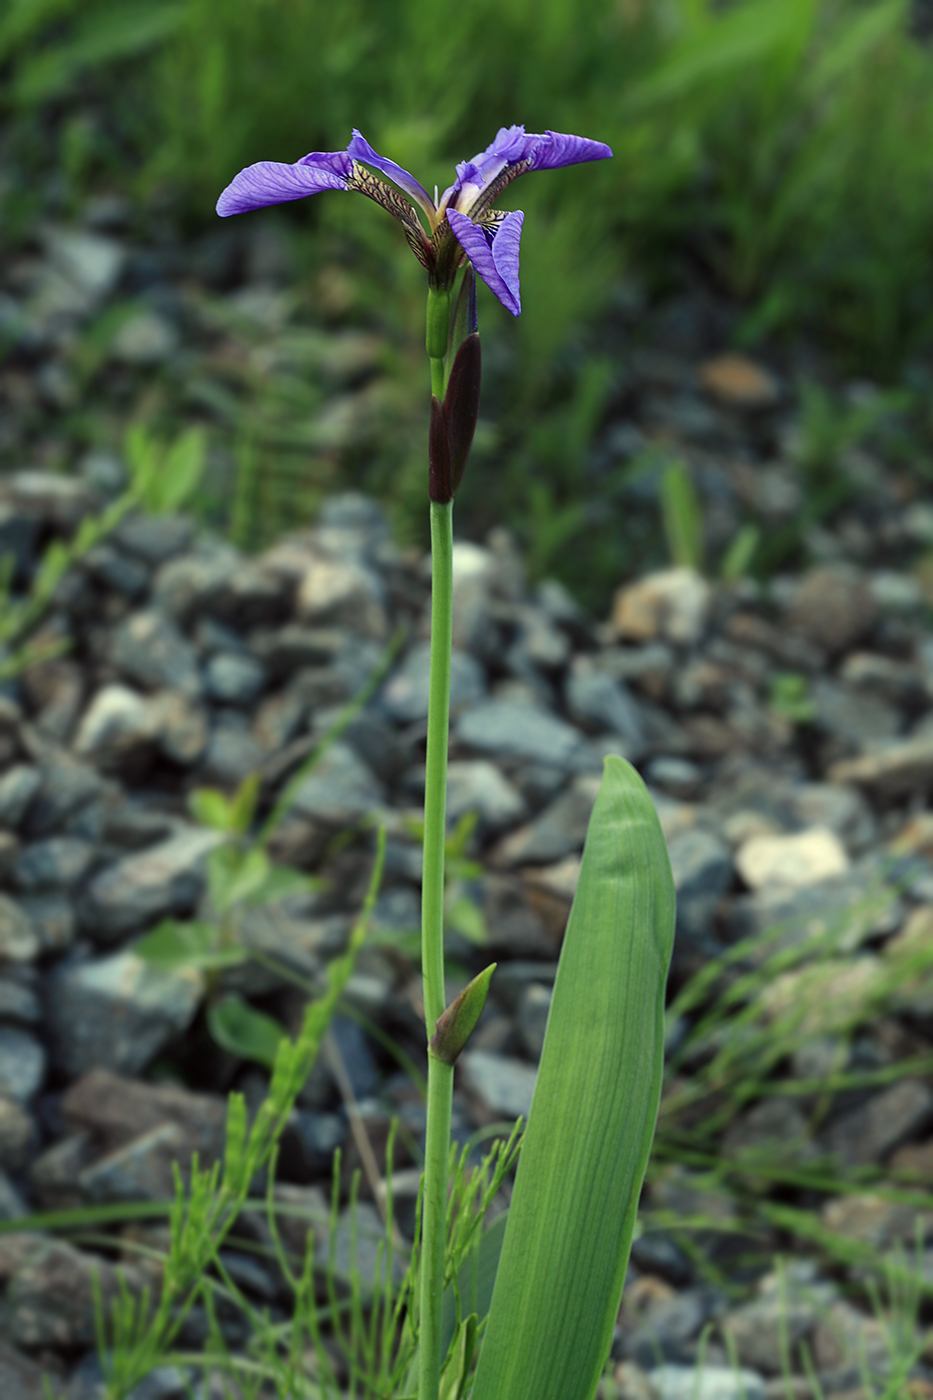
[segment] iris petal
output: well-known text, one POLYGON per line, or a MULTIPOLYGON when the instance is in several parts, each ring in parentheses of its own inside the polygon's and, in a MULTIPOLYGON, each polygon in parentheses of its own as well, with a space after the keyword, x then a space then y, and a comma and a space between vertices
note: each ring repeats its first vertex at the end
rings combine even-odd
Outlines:
POLYGON ((470 218, 456 210, 447 211, 448 222, 477 273, 511 314, 518 316, 521 310, 519 272, 519 248, 524 215, 522 211, 514 211, 505 216, 494 232, 480 224, 474 224, 470 218))
POLYGON ((532 160, 532 170, 551 169, 598 159, 610 158, 613 154, 611 149, 606 143, 578 136, 548 131, 540 135, 528 135, 526 139, 527 145, 524 155, 532 160))
POLYGON ((402 167, 390 160, 379 155, 357 129, 353 129, 352 139, 347 149, 347 155, 353 159, 375 167, 390 179, 429 214, 433 216, 435 209, 434 202, 418 181, 402 167))
POLYGON ((219 196, 216 207, 218 215, 226 216, 306 197, 325 190, 347 190, 352 161, 345 153, 311 153, 293 165, 264 160, 241 170, 219 196))

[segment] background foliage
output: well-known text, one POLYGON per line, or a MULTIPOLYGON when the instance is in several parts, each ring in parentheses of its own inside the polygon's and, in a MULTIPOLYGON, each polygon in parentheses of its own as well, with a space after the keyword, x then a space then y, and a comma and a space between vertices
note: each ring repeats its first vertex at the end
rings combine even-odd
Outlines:
MULTIPOLYGON (((633 280, 654 298, 678 287, 704 286, 737 310, 735 340, 742 347, 806 338, 834 357, 840 369, 890 383, 927 355, 933 333, 933 53, 907 0, 595 0, 582 11, 565 0, 473 0, 467 5, 351 0, 329 7, 312 0, 83 0, 8 0, 0 25, 0 92, 14 161, 2 193, 7 240, 27 236, 41 197, 41 176, 55 175, 65 209, 76 213, 89 190, 116 185, 132 195, 140 228, 169 213, 189 238, 213 228, 215 194, 240 167, 260 158, 294 159, 311 149, 343 149, 353 126, 428 183, 448 184, 452 162, 482 148, 503 122, 584 133, 610 142, 615 160, 522 183, 517 201, 528 212, 523 245, 524 314, 514 324, 484 292, 485 410, 495 429, 480 437, 477 454, 495 467, 481 493, 463 492, 462 525, 474 534, 505 518, 532 549, 532 568, 557 570, 584 592, 619 562, 617 518, 596 518, 592 478, 580 468, 619 388, 618 363, 606 349, 619 292, 633 280), (572 556, 586 530, 589 562, 582 570, 572 556)), ((289 230, 310 312, 322 316, 315 275, 342 265, 354 281, 347 319, 388 331, 400 354, 392 370, 412 410, 353 473, 354 481, 391 499, 401 531, 417 537, 423 512, 422 401, 410 398, 422 314, 423 276, 381 211, 363 201, 329 198, 291 205, 274 215, 289 230)), ((292 454, 257 449, 256 425, 282 416, 282 384, 249 388, 235 456, 247 480, 240 519, 268 519, 267 535, 339 482, 304 480, 292 454), (250 474, 268 483, 256 512, 250 474)), ((602 479, 603 516, 626 482, 602 479)))

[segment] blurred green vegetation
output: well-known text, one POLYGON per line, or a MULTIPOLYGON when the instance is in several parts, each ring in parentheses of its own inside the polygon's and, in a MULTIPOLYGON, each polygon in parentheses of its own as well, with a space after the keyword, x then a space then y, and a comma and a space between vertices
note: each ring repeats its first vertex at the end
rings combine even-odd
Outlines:
MULTIPOLYGON (((238 169, 260 158, 295 159, 311 149, 343 149, 353 126, 428 184, 447 185, 453 162, 483 148, 502 123, 577 132, 610 142, 615 159, 522 182, 516 203, 527 211, 522 253, 523 314, 515 324, 485 292, 480 314, 487 351, 484 414, 495 426, 476 446, 485 480, 474 496, 466 479, 462 516, 478 530, 504 518, 528 545, 534 570, 557 570, 583 592, 612 565, 618 576, 620 503, 629 484, 624 471, 594 481, 581 467, 617 388, 613 361, 595 350, 618 287, 629 276, 657 296, 687 276, 741 308, 737 342, 752 348, 764 338, 807 336, 844 368, 890 384, 933 338, 933 48, 913 35, 909 0, 593 0, 584 10, 563 0, 476 0, 458 6, 423 0, 345 0, 338 6, 295 0, 7 0, 0 22, 0 105, 20 171, 54 166, 72 209, 102 181, 132 194, 140 222, 166 210, 192 236, 212 226, 215 196, 238 169)), ((423 275, 384 213, 364 202, 331 198, 292 204, 275 214, 291 231, 308 287, 323 267, 343 266, 355 282, 348 321, 387 328, 400 353, 391 373, 418 388, 423 275)), ((343 480, 300 481, 299 442, 263 457, 256 426, 277 414, 281 388, 253 387, 234 450, 246 479, 237 496, 241 522, 270 511, 267 533, 343 480), (280 483, 264 492, 254 492, 256 476, 280 483)), ((422 402, 399 406, 399 430, 354 468, 354 482, 390 498, 403 534, 423 530, 422 402)), ((24 234, 39 209, 36 183, 23 178, 2 192, 7 238, 24 234)))

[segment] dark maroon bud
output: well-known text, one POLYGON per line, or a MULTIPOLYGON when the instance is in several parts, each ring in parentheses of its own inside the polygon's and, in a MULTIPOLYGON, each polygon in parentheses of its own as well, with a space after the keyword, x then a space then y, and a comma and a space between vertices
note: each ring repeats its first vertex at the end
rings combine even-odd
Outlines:
POLYGON ((445 407, 436 395, 432 395, 429 434, 428 454, 429 458, 429 500, 445 504, 452 500, 450 455, 447 414, 445 407))
POLYGON ((473 333, 466 337, 458 348, 450 374, 444 404, 448 434, 451 495, 455 495, 463 475, 474 435, 478 414, 481 384, 481 351, 479 334, 473 333))

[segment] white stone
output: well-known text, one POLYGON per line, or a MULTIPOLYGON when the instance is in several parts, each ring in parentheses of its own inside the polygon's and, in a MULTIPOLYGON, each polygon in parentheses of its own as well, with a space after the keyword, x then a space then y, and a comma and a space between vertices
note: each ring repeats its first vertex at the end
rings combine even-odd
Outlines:
POLYGON ((848 856, 838 837, 826 827, 814 827, 796 834, 753 834, 742 844, 735 857, 736 867, 746 885, 754 891, 768 886, 800 887, 813 885, 845 873, 849 867, 848 856))
POLYGON ((712 596, 711 586, 697 571, 689 568, 675 568, 654 573, 637 582, 619 589, 614 599, 612 621, 618 636, 634 641, 645 642, 662 638, 679 644, 693 644, 700 640, 704 632, 712 596))
POLYGON ((102 751, 121 751, 150 741, 154 738, 156 726, 152 707, 146 699, 130 688, 119 684, 111 684, 100 690, 92 700, 82 719, 74 745, 76 753, 83 756, 98 754, 102 751))
POLYGON ((706 1366, 699 1370, 689 1366, 665 1364, 649 1372, 648 1376, 659 1400, 765 1400, 766 1393, 763 1380, 759 1374, 750 1370, 719 1366, 706 1366))

